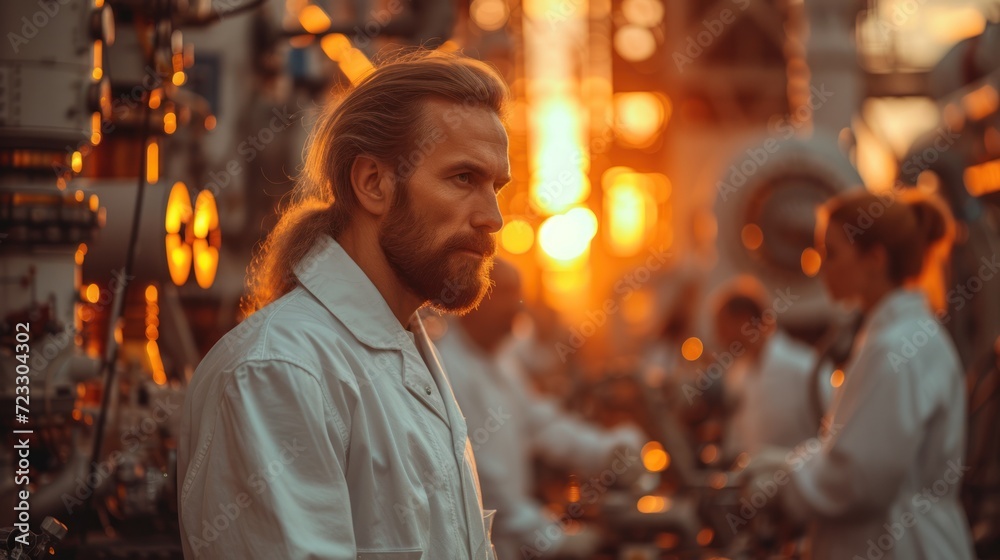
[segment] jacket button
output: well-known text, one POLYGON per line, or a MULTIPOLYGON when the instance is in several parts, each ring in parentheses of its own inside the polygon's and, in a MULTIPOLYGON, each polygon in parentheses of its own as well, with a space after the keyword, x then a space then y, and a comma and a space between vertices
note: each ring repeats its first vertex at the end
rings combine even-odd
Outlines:
POLYGON ((424 389, 426 394, 429 396, 432 394, 432 390, 430 386, 431 385, 425 385, 424 389))

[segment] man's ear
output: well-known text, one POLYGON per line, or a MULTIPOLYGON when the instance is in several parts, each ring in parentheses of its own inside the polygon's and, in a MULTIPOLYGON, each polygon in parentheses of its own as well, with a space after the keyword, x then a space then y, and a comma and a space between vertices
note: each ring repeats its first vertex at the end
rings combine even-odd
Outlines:
POLYGON ((362 207, 370 213, 376 216, 381 216, 388 212, 394 195, 393 191, 394 185, 391 177, 386 168, 369 156, 359 155, 354 160, 350 174, 353 192, 362 207))

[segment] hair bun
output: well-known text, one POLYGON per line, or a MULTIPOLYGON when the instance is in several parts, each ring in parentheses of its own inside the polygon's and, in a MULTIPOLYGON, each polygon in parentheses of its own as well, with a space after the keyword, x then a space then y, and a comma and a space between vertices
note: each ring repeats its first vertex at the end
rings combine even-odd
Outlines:
POLYGON ((950 212, 940 199, 923 196, 916 196, 906 201, 915 218, 918 232, 925 245, 929 246, 951 237, 953 233, 953 220, 950 212))

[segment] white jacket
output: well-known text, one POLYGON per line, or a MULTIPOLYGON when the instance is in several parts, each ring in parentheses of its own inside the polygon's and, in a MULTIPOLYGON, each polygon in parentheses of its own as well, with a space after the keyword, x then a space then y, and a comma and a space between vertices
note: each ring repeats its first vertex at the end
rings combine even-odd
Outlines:
POLYGON ((301 285, 253 315, 223 337, 200 364, 190 384, 184 406, 178 462, 180 529, 186 558, 415 560, 492 559, 488 518, 483 514, 475 465, 465 424, 434 350, 416 314, 409 332, 402 328, 371 281, 335 240, 324 234, 294 271, 301 285))
POLYGON ((886 296, 873 310, 855 341, 854 353, 845 370, 846 378, 832 405, 828 435, 821 446, 803 446, 792 462, 790 493, 793 508, 812 512, 812 554, 817 559, 920 560, 965 560, 973 558, 970 530, 959 500, 960 479, 966 468, 964 461, 966 410, 963 377, 957 354, 946 330, 932 316, 922 293, 900 289, 886 296))
MULTIPOLYGON (((493 537, 500 560, 521 559, 526 551, 530 557, 542 556, 558 548, 563 538, 559 524, 532 495, 534 478, 532 459, 537 453, 547 464, 575 469, 585 475, 605 469, 624 469, 640 462, 636 452, 644 441, 642 433, 631 427, 603 430, 562 411, 556 402, 536 394, 527 384, 515 358, 501 350, 494 356, 487 355, 474 344, 456 320, 448 321, 448 330, 437 342, 454 387, 455 395, 466 414, 467 424, 473 447, 480 460, 480 474, 485 506, 497 511, 493 537)), ((589 482, 582 485, 581 502, 592 504, 599 497, 589 482)))

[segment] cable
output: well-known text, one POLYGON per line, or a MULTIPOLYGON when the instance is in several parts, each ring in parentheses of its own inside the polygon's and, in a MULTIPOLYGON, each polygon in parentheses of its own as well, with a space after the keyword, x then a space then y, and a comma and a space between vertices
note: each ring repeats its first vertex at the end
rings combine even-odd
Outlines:
MULTIPOLYGON (((123 274, 127 281, 117 284, 109 320, 105 354, 101 364, 100 374, 104 379, 101 407, 96 422, 96 430, 92 449, 90 454, 87 481, 93 480, 104 437, 111 395, 115 390, 115 366, 119 348, 115 337, 116 325, 123 311, 124 301, 135 259, 146 183, 145 178, 146 174, 147 156, 146 144, 150 135, 149 128, 150 110, 148 100, 144 98, 140 132, 141 143, 136 200, 123 274)), ((154 69, 156 52, 159 47, 159 33, 154 32, 152 48, 149 53, 147 64, 154 69)), ((84 506, 80 511, 90 511, 99 483, 95 486, 84 501, 84 506)), ((86 542, 87 530, 81 532, 81 543, 86 542)), ((154 28, 159 22, 154 15, 153 23, 154 28)), ((158 15, 161 11, 157 9, 153 12, 158 15)))

